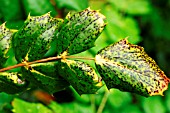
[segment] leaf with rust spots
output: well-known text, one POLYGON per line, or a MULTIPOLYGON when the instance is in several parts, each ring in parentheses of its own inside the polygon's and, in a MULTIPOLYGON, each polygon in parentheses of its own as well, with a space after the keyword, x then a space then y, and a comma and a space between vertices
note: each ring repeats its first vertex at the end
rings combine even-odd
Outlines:
POLYGON ((30 81, 30 82, 33 86, 38 87, 50 93, 51 94, 62 90, 70 85, 63 77, 59 76, 59 73, 58 75, 56 64, 57 66, 58 62, 46 62, 48 63, 43 63, 33 64, 28 67, 22 67, 21 69, 23 74, 26 79, 26 80, 30 81))
POLYGON ((22 62, 24 60, 28 61, 32 61, 40 59, 42 59, 48 50, 49 50, 51 42, 54 40, 54 36, 57 31, 58 33, 58 30, 63 21, 64 20, 60 19, 54 18, 50 16, 50 13, 48 13, 41 16, 31 16, 29 15, 27 19, 24 23, 24 24, 15 35, 12 42, 13 42, 14 52, 15 50, 15 56, 18 62, 22 62))
POLYGON ((1 66, 2 68, 5 63, 8 57, 7 55, 6 55, 10 48, 11 48, 12 38, 13 34, 18 30, 13 30, 6 28, 5 23, 1 25, 0 26, 0 68, 1 66))
POLYGON ((57 67, 59 74, 72 85, 75 90, 81 95, 82 94, 91 94, 96 93, 99 88, 102 87, 102 83, 100 79, 94 69, 89 65, 84 62, 75 60, 68 60, 64 59, 66 60, 61 60, 61 61, 57 67))
POLYGON ((164 73, 158 66, 154 60, 146 54, 143 48, 139 46, 135 45, 129 43, 127 39, 124 39, 115 44, 113 44, 99 51, 95 58, 96 62, 96 65, 98 70, 106 84, 109 89, 112 88, 117 88, 121 90, 122 91, 126 91, 139 94, 144 96, 163 95, 163 93, 168 87, 169 80, 164 73))
POLYGON ((99 12, 99 11, 92 10, 89 8, 86 9, 82 11, 73 14, 69 13, 64 20, 64 23, 58 33, 56 39, 57 40, 56 42, 57 54, 59 55, 65 51, 69 52, 68 53, 68 55, 76 54, 86 50, 92 47, 94 47, 94 43, 95 41, 103 30, 106 25, 105 21, 104 23, 105 16, 100 13, 99 12))

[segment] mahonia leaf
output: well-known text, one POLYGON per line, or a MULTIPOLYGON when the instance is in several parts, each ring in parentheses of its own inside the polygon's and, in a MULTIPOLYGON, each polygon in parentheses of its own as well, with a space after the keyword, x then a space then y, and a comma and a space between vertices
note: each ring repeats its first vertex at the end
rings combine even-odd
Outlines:
POLYGON ((25 80, 24 82, 21 77, 22 77, 21 74, 20 74, 16 72, 0 72, 0 92, 5 92, 11 94, 13 94, 18 93, 27 89, 28 84, 25 80))
POLYGON ((82 94, 89 94, 96 93, 97 91, 102 85, 101 79, 99 78, 94 69, 84 62, 74 60, 70 60, 64 59, 65 60, 61 60, 61 61, 57 66, 58 71, 61 76, 71 84, 69 85, 72 85, 75 90, 81 95, 82 94))
POLYGON ((70 85, 69 83, 60 76, 59 77, 56 67, 56 63, 58 62, 49 62, 47 63, 43 63, 33 64, 27 67, 22 67, 22 69, 21 69, 23 73, 25 78, 33 84, 31 85, 33 85, 42 89, 50 93, 52 93, 62 90, 70 85))
POLYGON ((88 49, 94 46, 94 43, 98 36, 102 31, 104 28, 106 24, 104 22, 105 17, 101 14, 100 15, 99 11, 92 10, 89 8, 85 10, 74 14, 69 13, 64 20, 64 23, 59 31, 57 35, 56 42, 57 53, 58 55, 65 51, 67 51, 67 52, 69 55, 78 53, 88 49))
POLYGON ((109 46, 105 48, 98 52, 95 59, 96 61, 96 65, 98 70, 106 84, 109 89, 112 88, 117 88, 123 91, 126 91, 136 93, 145 96, 159 95, 163 95, 163 93, 168 87, 169 80, 164 73, 158 66, 154 60, 146 54, 143 48, 139 46, 130 44, 127 40, 128 39, 123 39, 117 43, 109 46))
POLYGON ((6 56, 7 53, 11 46, 11 42, 13 34, 18 30, 11 30, 5 27, 5 23, 1 25, 0 26, 0 67, 2 67, 6 61, 8 57, 9 56, 6 56))
POLYGON ((43 58, 44 54, 48 51, 50 47, 50 43, 54 38, 54 33, 57 32, 58 29, 64 20, 60 19, 52 18, 49 13, 46 14, 41 16, 30 16, 30 14, 22 27, 21 27, 14 37, 13 44, 15 51, 15 53, 16 59, 20 62, 24 61, 22 60, 31 61, 43 58))

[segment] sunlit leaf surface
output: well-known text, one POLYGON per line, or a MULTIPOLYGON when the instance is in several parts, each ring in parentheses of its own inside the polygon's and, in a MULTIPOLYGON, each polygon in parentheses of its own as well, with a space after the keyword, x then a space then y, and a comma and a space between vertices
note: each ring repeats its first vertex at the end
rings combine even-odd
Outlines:
POLYGON ((131 44, 126 40, 128 39, 124 39, 115 44, 109 46, 98 52, 96 56, 96 65, 98 70, 106 84, 109 89, 112 88, 117 88, 123 91, 127 91, 135 93, 146 96, 159 95, 163 95, 163 92, 167 89, 169 81, 169 80, 164 73, 158 66, 154 60, 146 54, 143 48, 139 46, 131 44))
POLYGON ((50 93, 52 93, 62 90, 70 85, 67 81, 58 74, 56 64, 57 66, 57 62, 47 62, 49 63, 44 63, 34 64, 28 67, 22 67, 22 73, 23 73, 25 78, 29 81, 30 81, 31 84, 44 90, 50 93))
POLYGON ((97 39, 99 35, 103 30, 106 24, 104 22, 105 17, 98 11, 94 10, 92 10, 89 8, 77 13, 69 13, 64 20, 64 24, 62 24, 62 28, 59 31, 57 35, 56 42, 57 54, 61 54, 62 52, 67 51, 69 55, 79 53, 88 49, 94 46, 94 43, 96 39, 97 39))
POLYGON ((44 54, 48 51, 50 47, 50 43, 54 38, 54 33, 57 32, 57 31, 59 27, 62 22, 62 19, 51 18, 50 13, 48 13, 41 16, 30 16, 30 14, 22 27, 21 27, 14 37, 13 41, 13 45, 15 52, 15 56, 18 61, 21 62, 24 60, 29 61, 31 61, 43 58, 44 54))
POLYGON ((96 93, 97 91, 102 85, 100 78, 99 78, 94 69, 87 64, 83 62, 74 60, 62 60, 60 64, 59 64, 57 68, 60 75, 71 84, 76 91, 80 94, 87 94, 96 93))
POLYGON ((1 25, 0 26, 0 67, 2 67, 6 61, 7 59, 7 55, 6 55, 9 50, 11 46, 12 41, 11 43, 12 37, 12 35, 18 30, 12 30, 5 27, 5 23, 1 25))

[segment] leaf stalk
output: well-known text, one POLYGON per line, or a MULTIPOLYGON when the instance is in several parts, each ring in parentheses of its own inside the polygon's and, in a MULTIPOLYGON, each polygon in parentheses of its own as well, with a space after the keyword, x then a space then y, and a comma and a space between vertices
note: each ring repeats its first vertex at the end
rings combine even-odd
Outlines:
POLYGON ((51 61, 55 61, 58 60, 71 58, 72 59, 78 59, 91 60, 95 60, 95 58, 82 57, 78 56, 58 56, 54 57, 51 57, 47 58, 34 61, 30 62, 24 62, 11 66, 0 69, 0 72, 2 72, 16 68, 24 66, 27 66, 38 63, 42 63, 51 61))

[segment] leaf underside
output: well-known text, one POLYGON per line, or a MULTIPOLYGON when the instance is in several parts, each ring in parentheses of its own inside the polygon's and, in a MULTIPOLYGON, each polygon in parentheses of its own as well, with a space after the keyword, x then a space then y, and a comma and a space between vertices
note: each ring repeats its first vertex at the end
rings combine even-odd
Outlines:
POLYGON ((98 70, 106 84, 108 88, 108 89, 113 88, 117 88, 121 90, 122 91, 126 91, 136 93, 145 96, 159 95, 163 95, 163 93, 168 87, 169 80, 164 73, 158 66, 154 60, 146 54, 143 48, 139 46, 130 44, 127 40, 128 39, 124 39, 115 44, 113 44, 105 48, 98 52, 95 59, 96 61, 96 65, 98 70))

